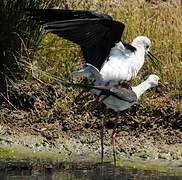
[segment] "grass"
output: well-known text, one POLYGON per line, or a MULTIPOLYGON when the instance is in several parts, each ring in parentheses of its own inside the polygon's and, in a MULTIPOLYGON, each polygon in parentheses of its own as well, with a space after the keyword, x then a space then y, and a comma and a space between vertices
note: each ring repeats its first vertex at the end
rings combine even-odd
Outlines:
POLYGON ((16 80, 22 78, 23 74, 23 70, 19 64, 19 59, 23 58, 24 56, 28 56, 27 50, 26 52, 27 47, 31 47, 33 49, 38 46, 41 38, 40 26, 38 27, 35 22, 29 22, 24 14, 24 9, 31 7, 35 7, 39 6, 38 0, 30 0, 21 2, 21 4, 19 0, 10 1, 12 0, 2 0, 0 6, 0 16, 1 20, 0 25, 1 27, 0 34, 0 82, 1 80, 0 87, 1 93, 8 86, 7 84, 12 80, 16 80))
MULTIPOLYGON (((10 1, 12 0, 1 0, 0 7, 0 20, 1 18, 0 25, 1 26, 0 33, 0 90, 2 92, 7 91, 8 84, 13 80, 23 79, 24 75, 24 69, 20 66, 19 61, 23 59, 27 61, 32 61, 30 60, 33 56, 34 52, 41 44, 42 39, 44 35, 44 32, 40 26, 34 21, 28 19, 25 13, 25 9, 36 8, 52 8, 58 4, 58 1, 54 0, 49 1, 41 0, 30 0, 24 1, 16 0, 10 1)), ((62 8, 64 8, 65 3, 62 3, 62 8)))

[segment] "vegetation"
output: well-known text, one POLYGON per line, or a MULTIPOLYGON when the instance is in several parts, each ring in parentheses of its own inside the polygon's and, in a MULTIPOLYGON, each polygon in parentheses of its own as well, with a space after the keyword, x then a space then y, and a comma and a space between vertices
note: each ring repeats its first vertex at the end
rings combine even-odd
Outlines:
POLYGON ((25 9, 36 8, 51 8, 56 5, 56 1, 52 0, 53 1, 35 0, 29 0, 25 1, 17 0, 12 1, 10 0, 2 0, 0 4, 0 20, 1 18, 0 25, 1 27, 0 34, 0 82, 1 80, 0 86, 1 92, 7 89, 8 84, 13 80, 20 79, 24 77, 23 69, 19 63, 21 59, 29 60, 32 54, 41 44, 44 32, 36 22, 29 20, 25 14, 25 9))

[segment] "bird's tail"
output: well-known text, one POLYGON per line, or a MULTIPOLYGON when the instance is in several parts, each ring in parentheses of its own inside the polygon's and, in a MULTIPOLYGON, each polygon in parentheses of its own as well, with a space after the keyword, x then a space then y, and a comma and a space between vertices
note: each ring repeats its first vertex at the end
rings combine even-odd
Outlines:
POLYGON ((72 72, 71 75, 74 77, 86 77, 91 80, 98 81, 102 81, 102 77, 100 73, 97 68, 96 68, 90 64, 86 64, 83 68, 77 71, 72 72))

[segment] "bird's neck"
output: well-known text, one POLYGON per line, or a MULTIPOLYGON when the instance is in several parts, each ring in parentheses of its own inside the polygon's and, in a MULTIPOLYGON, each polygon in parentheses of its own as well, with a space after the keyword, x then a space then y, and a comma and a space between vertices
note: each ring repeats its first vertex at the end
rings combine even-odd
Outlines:
POLYGON ((150 83, 147 81, 145 81, 143 82, 137 86, 133 87, 132 86, 132 90, 136 93, 138 99, 144 92, 145 94, 145 90, 146 91, 152 87, 150 83))
POLYGON ((144 58, 145 54, 145 49, 143 45, 133 42, 130 44, 137 49, 136 53, 137 51, 139 55, 140 53, 140 57, 143 56, 144 58))
POLYGON ((135 53, 134 51, 136 58, 134 58, 132 59, 133 63, 132 61, 133 65, 133 68, 137 68, 135 69, 139 71, 139 69, 143 66, 145 57, 145 50, 143 46, 136 44, 133 43, 132 46, 134 46, 137 50, 135 53))

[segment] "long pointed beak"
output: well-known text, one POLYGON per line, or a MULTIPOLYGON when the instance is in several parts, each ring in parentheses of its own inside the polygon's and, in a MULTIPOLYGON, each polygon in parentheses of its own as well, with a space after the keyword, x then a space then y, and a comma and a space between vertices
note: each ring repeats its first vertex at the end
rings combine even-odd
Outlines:
POLYGON ((151 61, 152 65, 159 69, 161 69, 161 63, 152 53, 148 51, 147 54, 151 61))
POLYGON ((158 86, 161 86, 162 88, 163 84, 161 80, 160 79, 158 82, 158 86))

